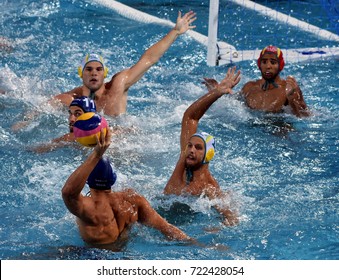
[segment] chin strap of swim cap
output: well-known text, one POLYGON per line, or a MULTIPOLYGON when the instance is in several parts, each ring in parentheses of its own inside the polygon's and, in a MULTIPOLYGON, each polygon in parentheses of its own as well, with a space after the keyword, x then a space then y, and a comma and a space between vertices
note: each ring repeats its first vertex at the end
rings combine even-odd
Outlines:
POLYGON ((262 89, 265 91, 268 89, 270 84, 271 84, 276 88, 280 87, 277 85, 279 84, 276 84, 274 80, 265 80, 265 82, 262 86, 262 89))
POLYGON ((189 184, 192 180, 193 176, 193 172, 190 168, 186 168, 186 185, 190 185, 189 184))
POLYGON ((205 146, 205 153, 204 158, 202 163, 205 164, 210 162, 214 156, 215 154, 215 140, 213 136, 205 132, 199 132, 201 133, 196 133, 191 136, 192 137, 196 136, 201 138, 204 142, 205 146))
POLYGON ((93 91, 91 91, 89 95, 89 98, 93 100, 95 100, 95 92, 93 91))

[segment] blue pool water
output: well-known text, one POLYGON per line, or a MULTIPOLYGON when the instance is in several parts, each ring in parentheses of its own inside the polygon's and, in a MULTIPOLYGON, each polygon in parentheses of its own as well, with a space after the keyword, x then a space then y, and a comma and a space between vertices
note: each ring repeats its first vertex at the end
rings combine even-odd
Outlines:
MULTIPOLYGON (((233 96, 225 96, 213 105, 201 121, 201 130, 209 131, 217 139, 217 152, 210 168, 224 190, 233 190, 233 205, 239 209, 241 221, 238 226, 213 232, 207 229, 220 226, 220 217, 204 198, 164 197, 162 192, 177 160, 181 117, 188 106, 206 91, 201 82, 203 77, 223 78, 228 66, 210 67, 206 66, 206 48, 188 36, 181 36, 160 61, 129 91, 128 114, 109 120, 112 124, 136 128, 136 132, 115 138, 108 152, 118 174, 117 189, 129 185, 145 196, 164 217, 206 246, 202 247, 167 241, 160 233, 140 225, 133 226, 129 242, 117 251, 112 251, 86 247, 80 237, 73 217, 64 206, 61 196, 61 189, 68 176, 88 154, 88 150, 75 149, 70 147, 39 155, 29 151, 30 147, 50 140, 67 132, 67 111, 57 111, 42 104, 54 94, 69 90, 81 84, 75 69, 86 51, 94 51, 102 53, 112 74, 135 63, 146 48, 157 41, 169 31, 169 27, 134 22, 89 1, 58 0, 48 1, 25 0, 11 1, 1 0, 1 35, 10 38, 14 44, 13 52, 1 52, 0 88, 6 89, 6 94, 0 95, 0 155, 1 163, 0 188, 0 259, 120 259, 193 259, 224 260, 255 259, 330 260, 339 259, 339 235, 338 216, 339 182, 338 177, 339 85, 338 58, 285 65, 282 76, 295 75, 314 116, 306 119, 299 119, 287 114, 270 115, 251 111, 233 96), (33 109, 43 112, 29 127, 15 134, 10 127, 22 118, 25 111, 33 109), (229 247, 227 251, 212 249, 217 243, 229 247)), ((220 1, 221 11, 232 10, 232 20, 224 12, 220 14, 219 37, 241 49, 261 48, 272 42, 282 48, 295 47, 335 46, 334 42, 327 41, 293 27, 282 25, 225 1, 220 1), (265 24, 268 31, 259 30, 265 24)), ((150 14, 175 21, 179 9, 185 12, 192 9, 198 13, 197 31, 207 35, 208 1, 130 1, 123 2, 150 14)), ((309 1, 310 5, 293 5, 296 1, 268 1, 272 7, 279 2, 279 11, 292 11, 302 19, 307 17, 311 8, 313 24, 329 29, 331 24, 321 6, 321 1, 309 1)), ((238 90, 247 80, 259 78, 259 74, 254 61, 246 61, 236 64, 243 74, 238 90)))

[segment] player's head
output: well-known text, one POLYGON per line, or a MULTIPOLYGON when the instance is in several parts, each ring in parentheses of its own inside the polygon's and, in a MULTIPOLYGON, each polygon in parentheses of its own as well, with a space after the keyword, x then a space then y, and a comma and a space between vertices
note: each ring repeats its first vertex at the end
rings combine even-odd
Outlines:
POLYGON ((73 132, 73 127, 75 122, 79 116, 85 113, 90 112, 96 112, 96 107, 95 102, 91 99, 87 97, 80 97, 75 99, 71 102, 71 103, 69 107, 69 128, 70 132, 73 132))
POLYGON ((100 63, 102 66, 104 70, 104 78, 106 78, 108 73, 108 69, 105 65, 102 56, 99 55, 94 53, 88 53, 82 61, 80 65, 78 67, 78 75, 79 75, 81 79, 83 76, 84 69, 88 63, 95 61, 100 63))
POLYGON ((213 136, 205 132, 200 132, 192 135, 187 145, 186 158, 186 166, 192 168, 201 166, 201 164, 206 164, 210 162, 213 158, 215 153, 215 140, 213 136))
POLYGON ((108 158, 102 157, 97 164, 93 170, 90 174, 87 180, 88 185, 91 189, 102 190, 111 190, 111 188, 115 182, 117 178, 117 176, 112 167, 108 158))
POLYGON ((282 51, 281 50, 281 49, 275 46, 270 45, 266 47, 260 52, 260 55, 257 61, 257 66, 258 64, 259 69, 261 69, 261 62, 266 54, 274 54, 279 64, 279 72, 283 70, 285 64, 282 51))

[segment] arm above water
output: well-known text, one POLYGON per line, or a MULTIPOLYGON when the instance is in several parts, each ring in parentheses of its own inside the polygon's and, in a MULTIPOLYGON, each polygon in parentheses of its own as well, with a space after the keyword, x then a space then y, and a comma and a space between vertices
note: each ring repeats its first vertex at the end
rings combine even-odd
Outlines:
POLYGON ((286 95, 288 100, 288 104, 291 106, 292 112, 292 113, 298 117, 306 117, 311 115, 311 114, 305 101, 301 90, 295 78, 291 76, 288 76, 286 80, 286 95))
POLYGON ((111 142, 111 132, 109 128, 105 136, 102 132, 100 139, 97 139, 97 144, 91 153, 83 163, 70 175, 62 189, 62 196, 65 204, 71 213, 78 217, 81 217, 84 211, 83 196, 80 194, 85 185, 86 181, 90 174, 97 164, 102 156, 109 146, 111 142))
POLYGON ((188 108, 185 112, 182 121, 181 136, 180 140, 181 148, 181 152, 185 149, 189 139, 197 130, 198 124, 200 119, 215 101, 225 94, 232 93, 232 88, 239 83, 240 79, 240 71, 235 72, 237 68, 233 67, 229 68, 224 79, 205 95, 201 97, 191 105, 188 108))
POLYGON ((73 133, 69 133, 57 138, 53 139, 51 142, 40 144, 34 147, 29 147, 31 148, 27 149, 33 152, 41 154, 44 153, 52 151, 56 149, 61 148, 74 144, 75 142, 74 134, 73 133))
POLYGON ((166 35, 159 41, 146 50, 137 63, 126 71, 125 71, 125 90, 128 90, 129 87, 137 82, 153 65, 159 61, 159 60, 170 47, 179 36, 189 30, 196 27, 191 25, 196 19, 194 12, 190 11, 181 17, 181 12, 178 13, 178 15, 175 27, 166 35))

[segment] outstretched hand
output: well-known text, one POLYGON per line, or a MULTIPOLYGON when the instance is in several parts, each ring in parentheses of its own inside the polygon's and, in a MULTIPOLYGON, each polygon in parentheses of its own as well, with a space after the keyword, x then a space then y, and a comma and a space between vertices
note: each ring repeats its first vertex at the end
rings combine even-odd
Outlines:
POLYGON ((241 78, 240 77, 240 73, 239 69, 236 73, 236 68, 235 66, 233 67, 228 69, 227 74, 226 72, 226 77, 217 85, 215 87, 217 90, 225 94, 228 93, 232 94, 233 92, 232 88, 238 84, 241 78))
POLYGON ((178 31, 179 34, 183 34, 184 33, 188 30, 190 29, 194 29, 196 26, 194 25, 190 25, 197 19, 196 17, 196 13, 195 13, 192 11, 191 11, 187 13, 182 17, 181 18, 181 13, 179 10, 178 14, 177 21, 174 29, 178 31))

